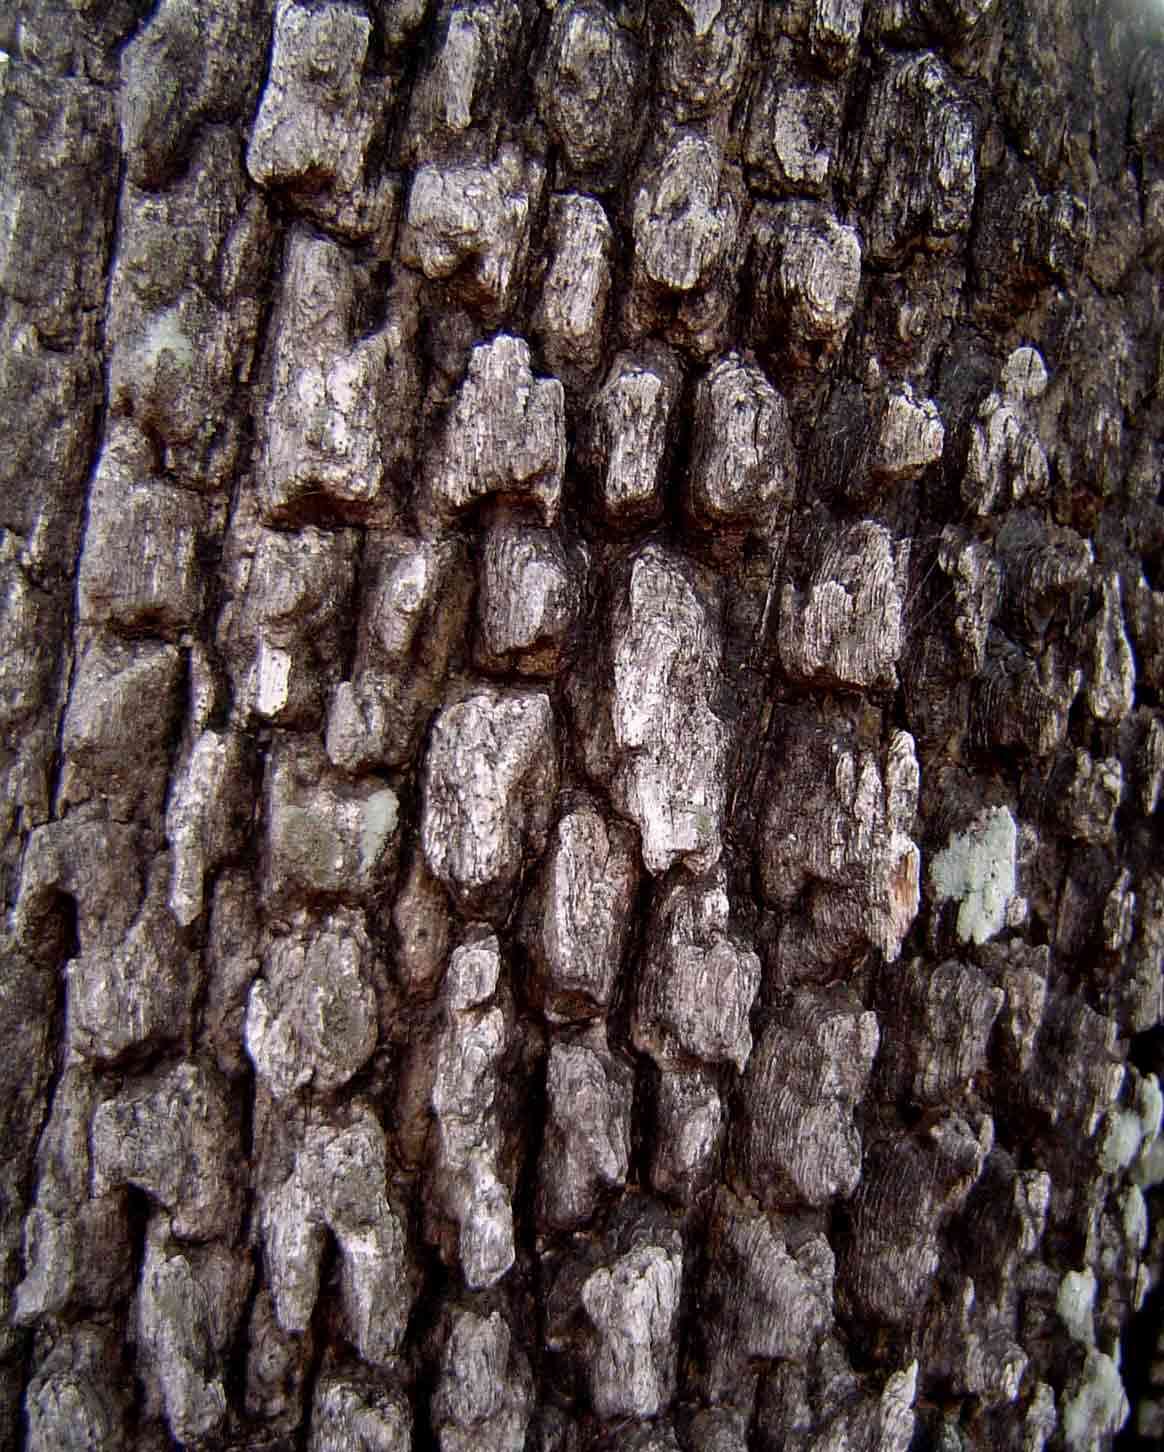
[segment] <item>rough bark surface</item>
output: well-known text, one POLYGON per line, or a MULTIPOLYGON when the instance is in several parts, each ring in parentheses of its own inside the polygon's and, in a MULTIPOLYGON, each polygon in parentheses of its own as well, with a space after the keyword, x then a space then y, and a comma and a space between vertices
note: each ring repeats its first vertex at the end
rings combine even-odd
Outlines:
POLYGON ((1160 1299, 1164 985, 1164 12, 1144 0, 20 0, 0 12, 0 948, 0 1448, 506 1452, 870 1452, 1083 1449, 1164 1438, 1160 1299))

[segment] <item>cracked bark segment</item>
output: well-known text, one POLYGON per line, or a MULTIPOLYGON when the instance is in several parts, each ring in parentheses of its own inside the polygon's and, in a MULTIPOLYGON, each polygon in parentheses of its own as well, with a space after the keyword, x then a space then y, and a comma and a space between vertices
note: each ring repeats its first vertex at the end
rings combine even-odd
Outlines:
POLYGON ((880 1394, 864 1396, 834 1417, 820 1435, 809 1444, 812 1452, 829 1452, 843 1448, 876 1447, 879 1452, 906 1452, 913 1442, 917 1418, 914 1411, 919 1381, 919 1362, 915 1359, 903 1370, 892 1373, 887 1379, 880 1394))
POLYGON ((307 1123, 287 1176, 268 1191, 261 1204, 260 1223, 269 1285, 277 1321, 284 1331, 301 1335, 309 1327, 318 1295, 326 1232, 333 1234, 340 1250, 339 1293, 345 1333, 361 1357, 374 1366, 390 1366, 401 1344, 414 1300, 416 1277, 408 1246, 404 1220, 387 1188, 387 1153, 383 1130, 370 1107, 357 1099, 333 1122, 317 1118, 307 1123))
POLYGON ((156 820, 160 814, 169 766, 169 746, 179 702, 182 662, 176 647, 152 643, 126 644, 106 636, 91 637, 78 663, 62 730, 61 750, 63 759, 59 792, 61 808, 92 802, 117 821, 156 820))
POLYGON ((477 609, 478 627, 476 655, 479 665, 490 672, 549 677, 557 673, 580 609, 583 554, 566 549, 557 533, 511 523, 500 523, 487 532, 480 572, 477 609))
POLYGON ((15 1288, 13 1324, 30 1327, 43 1319, 88 1309, 100 1309, 121 1299, 130 1289, 134 1267, 124 1191, 91 1194, 92 1159, 89 1130, 94 1108, 101 1098, 100 1084, 89 1070, 76 1064, 66 1069, 55 1089, 49 1115, 36 1150, 36 1198, 25 1219, 23 1238, 23 1278, 15 1288))
POLYGON ((1002 590, 1002 572, 1000 564, 988 544, 975 538, 969 531, 948 525, 943 528, 938 555, 939 566, 950 581, 954 594, 954 611, 953 632, 960 662, 968 675, 976 675, 984 668, 990 627, 999 606, 1002 590))
POLYGON ((445 0, 438 10, 435 39, 422 72, 413 90, 403 148, 406 158, 411 162, 491 150, 502 121, 496 103, 510 80, 512 64, 524 41, 524 16, 518 0, 445 0))
POLYGON ((851 1195, 861 1179, 861 1137, 852 1115, 864 1094, 880 1039, 876 1014, 863 1010, 847 990, 835 989, 819 996, 802 990, 793 996, 780 1020, 769 1023, 761 1034, 745 1075, 743 1108, 734 1132, 734 1160, 737 1174, 762 1205, 770 1207, 798 1202, 817 1207, 851 1195))
POLYGON ((205 902, 205 879, 243 849, 254 810, 250 798, 251 776, 251 752, 242 733, 209 730, 199 733, 175 778, 166 810, 166 833, 172 856, 172 870, 168 896, 169 909, 180 926, 188 927, 201 917, 205 902))
POLYGON ((63 897, 75 909, 77 938, 82 952, 104 945, 114 945, 128 932, 138 912, 144 892, 140 834, 136 827, 111 821, 94 807, 77 808, 65 819, 36 828, 28 838, 15 917, 17 943, 36 961, 48 960, 55 968, 63 954, 61 909, 63 897))
POLYGON ((121 58, 121 139, 131 182, 154 191, 166 185, 182 169, 191 137, 206 123, 250 114, 262 76, 266 41, 265 0, 244 0, 225 9, 214 0, 163 0, 126 47, 121 58))
POLYGON ((390 254, 399 187, 393 177, 380 175, 372 159, 392 102, 390 82, 373 74, 369 59, 373 22, 358 8, 339 4, 310 8, 293 0, 278 0, 275 9, 271 61, 247 150, 247 169, 258 186, 285 189, 296 207, 349 240, 370 242, 381 257, 390 254))
POLYGON ((591 1220, 605 1192, 623 1187, 629 1169, 631 1112, 634 1084, 633 1068, 609 1052, 604 1030, 595 1028, 579 1038, 556 1037, 549 1051, 546 1084, 548 1112, 539 1169, 537 1209, 540 1222, 553 1229, 574 1230, 591 1220))
POLYGON ((850 172, 853 201, 864 222, 863 232, 869 257, 878 265, 895 264, 918 245, 934 252, 960 246, 969 230, 976 185, 977 118, 945 64, 932 51, 887 59, 872 82, 860 127, 854 129, 850 172))
POLYGON ((938 407, 933 400, 917 394, 908 382, 903 382, 887 392, 881 403, 875 437, 868 455, 868 469, 880 488, 895 487, 918 478, 942 458, 945 440, 945 430, 938 407))
POLYGON ((550 697, 540 692, 508 693, 493 689, 477 691, 442 710, 434 722, 424 766, 421 842, 430 868, 468 912, 490 910, 505 915, 526 861, 541 854, 545 844, 558 785, 557 741, 550 697))
POLYGON ((808 976, 851 959, 870 945, 895 960, 918 910, 920 899, 920 853, 912 837, 920 780, 913 738, 895 731, 883 753, 870 750, 811 713, 789 715, 773 761, 772 783, 764 810, 759 862, 761 887, 767 899, 788 909, 801 897, 801 913, 785 924, 780 951, 782 971, 791 977, 808 976))
POLYGON ((238 1225, 241 1210, 238 1165, 243 1161, 226 1086, 217 1073, 198 1062, 184 1061, 171 1070, 132 1081, 115 1096, 97 1106, 92 1120, 93 1188, 97 1196, 126 1185, 136 1186, 169 1213, 170 1232, 181 1240, 231 1239, 238 1225))
POLYGON ((843 529, 826 548, 804 591, 791 582, 783 586, 778 637, 781 664, 793 678, 819 685, 894 689, 898 682, 896 665, 905 645, 905 614, 911 541, 895 539, 885 527, 866 519, 843 529))
POLYGON ((535 984, 547 1019, 553 1024, 603 1015, 609 1006, 624 956, 641 875, 636 845, 630 828, 603 815, 593 803, 583 800, 569 805, 556 823, 525 910, 520 931, 534 964, 535 984))
POLYGON ((72 960, 66 967, 67 1003, 66 1042, 70 1051, 97 1065, 109 1066, 147 1056, 166 1045, 188 1045, 192 1031, 194 1005, 204 979, 199 958, 183 943, 164 901, 157 871, 145 906, 125 938, 115 946, 94 948, 72 960))
POLYGON ((808 40, 812 57, 830 73, 839 73, 851 65, 856 56, 862 22, 863 0, 811 0, 808 10, 808 40))
POLYGON ((1115 1020, 1095 1012, 1076 996, 1049 993, 1024 1086, 1025 1098, 1053 1125, 1058 1123, 1088 1138, 1094 1135, 1106 1111, 1119 1096, 1127 1073, 1117 1051, 1119 1029, 1115 1020))
POLYGON ((447 164, 429 163, 418 168, 412 180, 400 246, 402 260, 432 281, 447 282, 454 296, 502 316, 510 310, 524 278, 532 217, 537 209, 545 177, 542 163, 525 157, 516 146, 505 145, 490 164, 471 162, 447 164))
POLYGON ((689 1057, 707 1063, 731 1063, 742 1073, 752 1048, 749 1014, 760 985, 761 971, 758 956, 737 936, 729 933, 730 909, 725 872, 721 869, 700 882, 680 876, 672 880, 655 906, 648 931, 648 946, 638 978, 632 1018, 632 1036, 635 1047, 664 1068, 683 1064, 689 1057))
POLYGON ((1002 564, 1007 627, 1017 639, 1032 644, 1044 642, 1049 626, 1058 620, 1069 620, 1077 607, 1085 601, 1094 561, 1093 545, 1071 529, 1047 523, 1033 510, 1011 511, 997 534, 997 550, 1002 564))
POLYGON ((267 831, 264 854, 265 888, 268 900, 275 905, 299 905, 305 901, 323 899, 357 905, 368 901, 389 886, 395 869, 399 844, 399 799, 393 789, 371 777, 353 785, 328 770, 319 743, 290 739, 279 742, 269 756, 264 794, 267 831))
POLYGON ((757 191, 818 197, 825 195, 835 169, 841 121, 840 94, 832 86, 799 84, 776 71, 764 76, 753 97, 744 144, 744 156, 750 185, 757 191))
POLYGON ((721 856, 721 822, 726 792, 727 728, 710 706, 720 685, 721 649, 718 598, 683 558, 652 542, 636 552, 621 572, 611 602, 609 645, 600 650, 591 679, 572 685, 587 771, 609 784, 616 809, 639 827, 644 865, 656 877, 680 860, 695 872, 711 870, 721 856))
POLYGON ((358 543, 352 530, 324 531, 308 526, 292 534, 265 529, 251 518, 235 519, 223 572, 230 592, 218 624, 218 643, 226 660, 234 686, 233 715, 241 726, 259 720, 286 727, 309 727, 319 721, 327 688, 335 681, 343 655, 341 644, 342 620, 352 588, 358 543))
POLYGON ((656 519, 663 508, 663 492, 669 459, 674 449, 677 420, 675 411, 683 385, 682 367, 672 352, 651 344, 617 354, 601 388, 595 395, 590 406, 587 430, 580 446, 583 460, 593 475, 606 520, 622 530, 656 519))
POLYGON ((661 1195, 689 1204, 708 1182, 716 1165, 722 1136, 727 1122, 727 1113, 712 1073, 701 1068, 692 1069, 666 1067, 661 1073, 656 1103, 654 1140, 649 1173, 651 1186, 661 1195))
POLYGON ((78 585, 79 614, 85 622, 130 634, 145 632, 173 639, 199 624, 206 588, 201 560, 216 520, 201 499, 154 476, 143 442, 120 427, 105 443, 92 487, 78 585))
POLYGON ((500 1074, 512 1038, 512 1006, 504 996, 497 1001, 501 964, 498 941, 492 934, 475 942, 464 944, 454 952, 447 972, 443 1018, 437 1037, 431 1105, 435 1120, 431 1136, 432 1197, 426 1206, 431 1228, 447 1263, 458 1264, 470 1291, 491 1286, 507 1274, 515 1260, 511 1168, 505 1161, 499 1106, 500 1074), (448 1223, 448 1229, 438 1222, 441 1215, 448 1223))
POLYGON ((654 1225, 649 1221, 637 1227, 623 1226, 601 1264, 587 1275, 579 1287, 579 1300, 589 1331, 583 1354, 591 1404, 599 1419, 656 1417, 667 1408, 675 1392, 677 1366, 677 1321, 684 1265, 682 1247, 677 1232, 664 1221, 654 1225))
POLYGON ((716 141, 692 128, 680 128, 644 164, 634 195, 631 224, 634 252, 626 321, 635 334, 661 330, 669 340, 704 356, 713 351, 723 335, 732 293, 731 264, 739 226, 738 177, 725 169, 722 151, 716 141))
POLYGON ((753 0, 677 0, 663 9, 663 34, 658 43, 661 48, 660 83, 676 115, 683 120, 729 107, 737 96, 744 77, 756 27, 757 8, 753 0))
POLYGON ((472 505, 490 495, 510 496, 537 511, 547 528, 556 522, 560 507, 565 458, 564 390, 559 380, 535 378, 531 371, 529 346, 523 339, 500 333, 493 342, 472 348, 467 374, 446 419, 443 433, 430 453, 420 496, 423 513, 434 520, 451 522, 472 505))
POLYGON ((392 521, 396 508, 395 487, 407 477, 412 463, 420 385, 415 359, 417 316, 412 288, 396 285, 391 291, 382 322, 375 330, 355 338, 357 300, 362 290, 358 266, 342 246, 296 227, 288 240, 274 327, 270 369, 270 392, 259 425, 258 483, 264 515, 270 523, 294 523, 307 511, 324 510, 335 518, 382 526, 392 521))
POLYGON ((178 1246, 167 1236, 162 1217, 154 1216, 147 1233, 137 1310, 138 1373, 144 1385, 144 1410, 148 1416, 163 1416, 175 1440, 183 1445, 214 1440, 221 1433, 227 1414, 226 1376, 228 1354, 251 1281, 252 1269, 246 1257, 215 1244, 203 1247, 178 1246))
POLYGON ((308 1086, 318 1094, 330 1095, 349 1081, 369 1059, 377 1043, 377 1001, 369 980, 372 948, 360 914, 342 910, 323 920, 317 929, 301 926, 297 932, 275 940, 267 954, 263 974, 251 987, 246 1011, 245 1034, 247 1053, 275 1098, 285 1098, 308 1086))
POLYGON ((710 1401, 739 1403, 757 1361, 807 1361, 833 1324, 834 1255, 824 1235, 773 1216, 748 1210, 730 1191, 719 1190, 709 1232, 709 1267, 703 1289, 703 1336, 707 1357, 707 1389, 710 1401))
POLYGON ((311 1430, 307 1452, 408 1452, 412 1445, 413 1416, 408 1399, 402 1392, 384 1386, 379 1379, 358 1372, 350 1374, 333 1374, 320 1377, 316 1385, 311 1414, 311 1430))
POLYGON ((987 1117, 976 1133, 964 1119, 951 1115, 931 1126, 921 1142, 905 1136, 875 1143, 867 1152, 865 1174, 852 1206, 852 1228, 842 1245, 838 1263, 838 1304, 849 1311, 891 1325, 908 1325, 929 1292, 941 1261, 939 1234, 942 1221, 961 1206, 980 1174, 993 1142, 993 1125, 987 1117))
POLYGON ((906 1089, 915 1103, 927 1105, 953 1102, 969 1089, 973 1078, 985 1069, 990 1036, 1007 995, 976 967, 953 959, 932 968, 919 958, 905 965, 894 991, 893 1015, 897 1021, 896 1031, 887 1030, 878 1073, 886 1075, 896 1094, 906 1089))
POLYGON ((1047 387, 1047 371, 1040 354, 1032 347, 1024 346, 1011 352, 1003 369, 999 386, 984 399, 971 426, 969 447, 961 487, 964 502, 982 516, 1028 499, 1039 500, 1047 491, 1050 473, 1048 460, 1039 437, 1034 408, 1047 387))
POLYGON ((325 745, 332 764, 354 774, 387 765, 399 767, 412 759, 429 712, 437 705, 452 652, 461 637, 469 607, 473 578, 464 544, 458 539, 422 540, 395 533, 366 540, 361 572, 365 584, 360 608, 355 657, 350 678, 336 686, 330 696, 325 745))
POLYGON ((1076 748, 1073 753, 1066 752, 1051 773, 1049 787, 1053 797, 1053 811, 1066 835, 1078 841, 1096 844, 1113 842, 1116 834, 1116 817, 1124 791, 1123 769, 1118 757, 1093 758, 1084 748, 1076 748))
POLYGON ((787 405, 760 369, 746 364, 734 353, 716 364, 696 385, 694 445, 685 498, 687 511, 697 527, 709 530, 751 529, 770 537, 793 505, 797 475, 787 405))
POLYGON ((549 228, 549 259, 533 324, 533 334, 540 342, 549 367, 562 376, 584 382, 601 364, 614 252, 614 235, 602 205, 592 198, 569 194, 553 196, 550 203, 549 228))
POLYGON ((972 735, 1001 748, 1020 746, 1038 758, 1050 755, 1065 743, 1071 708, 1082 685, 1083 674, 1061 642, 1050 640, 1038 655, 993 630, 988 641, 987 660, 974 697, 971 720, 972 735))
POLYGON ((129 1389, 119 1371, 120 1343, 114 1328, 84 1322, 64 1329, 35 1370, 25 1395, 28 1452, 75 1452, 98 1447, 113 1452, 129 1452, 133 1445, 130 1430, 131 1402, 129 1389))
POLYGON ((216 127, 197 137, 184 177, 162 193, 152 193, 127 182, 121 200, 115 265, 110 282, 107 335, 110 341, 109 402, 111 414, 142 434, 143 455, 186 488, 222 493, 230 487, 244 437, 236 391, 250 378, 272 254, 275 222, 264 199, 250 191, 233 136, 216 127))
POLYGON ((1124 617, 1122 583, 1118 573, 1111 572, 1104 575, 1101 586, 1101 603, 1090 633, 1090 657, 1086 695, 1089 709, 1096 720, 1108 724, 1118 724, 1132 711, 1136 695, 1136 666, 1128 636, 1124 617))
POLYGON ((750 330, 759 343, 769 348, 778 343, 785 357, 796 366, 827 367, 844 342, 857 301, 861 277, 862 247, 857 229, 841 224, 825 207, 802 202, 758 205, 749 224, 749 268, 752 276, 754 312, 750 330))
POLYGON ((432 1401, 432 1418, 441 1452, 507 1452, 525 1445, 526 1431, 533 1407, 533 1388, 529 1365, 505 1318, 497 1310, 484 1317, 466 1309, 454 1309, 442 1354, 440 1375, 432 1401))
POLYGON ((640 91, 641 58, 633 39, 606 6, 589 0, 574 0, 555 8, 535 81, 539 111, 552 138, 561 148, 568 167, 602 189, 616 182, 625 158, 633 153, 638 124, 634 102, 640 91))

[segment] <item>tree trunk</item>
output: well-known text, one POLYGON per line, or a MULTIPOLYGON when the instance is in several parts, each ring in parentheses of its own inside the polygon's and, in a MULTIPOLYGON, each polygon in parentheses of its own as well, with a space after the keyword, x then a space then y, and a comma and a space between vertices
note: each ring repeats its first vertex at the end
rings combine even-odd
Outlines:
POLYGON ((0 992, 0 1447, 57 1449, 735 1449, 1088 1448, 1164 1438, 1164 1389, 1152 1387, 1161 1242, 1149 1214, 1163 1174, 1164 936, 1164 457, 1164 11, 1138 0, 442 0, 21 0, 0 18, 0 327, 4 961, 0 992))

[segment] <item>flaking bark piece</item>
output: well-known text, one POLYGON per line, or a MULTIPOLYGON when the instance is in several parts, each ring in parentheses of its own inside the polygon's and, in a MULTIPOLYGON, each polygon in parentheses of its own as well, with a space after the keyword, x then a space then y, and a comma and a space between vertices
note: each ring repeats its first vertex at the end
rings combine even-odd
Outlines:
POLYGON ((906 732, 894 732, 884 753, 872 751, 812 713, 789 713, 775 751, 759 849, 760 882, 766 899, 790 909, 807 889, 801 916, 788 918, 781 933, 780 971, 791 980, 813 976, 851 960, 871 945, 895 960, 918 910, 920 899, 920 852, 912 837, 920 780, 913 739, 906 732))
POLYGON ((540 342, 546 360, 555 373, 576 384, 587 382, 601 363, 615 243, 614 235, 602 205, 592 198, 571 194, 553 196, 550 205, 550 242, 548 263, 533 324, 533 334, 540 342))
POLYGON ((513 60, 522 45, 525 31, 523 11, 517 0, 443 0, 436 17, 435 38, 422 73, 413 89, 403 149, 409 162, 424 162, 436 157, 469 157, 492 151, 502 121, 497 101, 511 81, 513 60))
POLYGON ((512 1199, 513 1167, 504 1161, 499 1078, 513 1038, 512 1003, 505 994, 498 996, 501 962, 498 940, 491 934, 460 946, 452 956, 446 976, 442 1018, 436 1039, 431 1101, 434 1120, 430 1136, 431 1190, 426 1209, 430 1236, 436 1239, 446 1263, 458 1265, 470 1291, 490 1287, 507 1274, 515 1260, 512 1199))
POLYGON ((411 472, 420 395, 415 346, 418 323, 413 287, 397 286, 391 291, 382 322, 372 331, 357 337, 356 307, 363 280, 345 247, 298 227, 288 237, 270 359, 270 391, 259 421, 258 481, 264 517, 272 524, 295 524, 306 515, 383 527, 393 521, 397 508, 396 494, 411 472))
POLYGON ((693 455, 685 495, 686 512, 698 529, 720 531, 748 530, 769 538, 784 521, 795 499, 796 473, 787 405, 762 372, 733 354, 717 363, 700 381, 696 389, 693 455))
POLYGON ((870 257, 879 266, 897 262, 919 245, 934 252, 958 246, 969 231, 975 190, 978 119, 946 65, 932 51, 885 58, 870 88, 861 124, 851 130, 850 187, 870 257))
POLYGON ((522 936, 533 961, 535 989, 548 1021, 556 1023, 599 1016, 608 1009, 623 959, 641 874, 637 849, 631 829, 616 819, 606 818, 592 802, 583 799, 568 806, 556 823, 522 918, 522 936))
POLYGON ((250 987, 245 1024, 245 1038, 248 1055, 276 1098, 284 1098, 309 1086, 317 1094, 330 1095, 347 1083, 370 1057, 377 1043, 377 1000, 370 982, 372 948, 360 914, 342 909, 314 926, 302 925, 290 935, 276 939, 267 952, 263 975, 250 987))
POLYGON ((367 903, 392 886, 399 845, 399 799, 394 789, 371 777, 353 784, 327 769, 325 754, 317 742, 280 740, 268 758, 264 806, 267 831, 264 856, 264 889, 269 904, 285 909, 320 900, 357 905, 367 903))
POLYGON ((691 1058, 708 1064, 731 1063, 742 1073, 753 1046, 748 1017, 762 978, 759 958, 743 940, 729 932, 730 911, 726 875, 721 868, 704 880, 693 880, 682 874, 668 884, 654 910, 648 931, 648 947, 638 976, 632 1021, 632 1036, 636 1049, 652 1056, 661 1067, 676 1066, 691 1058))
POLYGON ((867 520, 843 528, 826 548, 805 590, 787 582, 782 590, 778 640, 781 665, 795 679, 821 686, 895 689, 898 682, 897 663, 905 646, 905 604, 908 594, 911 541, 895 539, 884 526, 867 520))
POLYGON ((163 1416, 175 1440, 182 1445, 209 1443, 221 1434, 227 1414, 228 1356, 250 1285, 253 1270, 246 1255, 217 1244, 196 1247, 176 1244, 167 1234, 164 1216, 154 1215, 148 1229, 137 1304, 137 1372, 144 1386, 144 1409, 148 1415, 163 1416))
POLYGON ((832 1328, 834 1257, 825 1236, 818 1231, 804 1231, 773 1216, 750 1210, 727 1190, 718 1193, 709 1234, 709 1268, 701 1302, 705 1309, 702 1329, 707 1355, 708 1394, 712 1402, 736 1402, 756 1361, 808 1361, 820 1340, 832 1328))
POLYGON ((655 519, 662 510, 667 465, 674 448, 678 422, 676 410, 683 384, 683 371, 673 352, 651 344, 617 354, 601 388, 594 394, 579 454, 591 474, 607 522, 624 531, 655 519))
POLYGON ((975 1131, 967 1121, 952 1114, 933 1124, 921 1140, 905 1136, 880 1141, 869 1148, 862 1180, 851 1209, 852 1225, 838 1256, 838 1304, 849 1313, 898 1327, 910 1323, 930 1291, 942 1260, 939 1237, 943 1221, 961 1206, 980 1175, 993 1144, 993 1123, 987 1116, 975 1131))
POLYGON ((843 345, 858 299, 863 255, 857 229, 840 223, 825 206, 794 202, 780 205, 762 204, 755 209, 749 227, 748 266, 752 279, 753 309, 750 321, 751 334, 758 345, 797 367, 828 368, 843 345))
POLYGON ((353 529, 323 530, 307 526, 293 534, 263 528, 251 514, 236 515, 224 566, 228 599, 218 623, 218 641, 232 677, 234 718, 242 725, 261 720, 282 727, 302 728, 316 725, 321 718, 327 691, 336 680, 344 654, 342 622, 349 603, 355 572, 357 540, 353 529))
POLYGON ((130 1082, 120 1093, 96 1107, 92 1121, 93 1192, 104 1195, 121 1186, 135 1186, 168 1211, 171 1233, 181 1240, 231 1239, 238 1225, 241 1209, 238 1167, 243 1158, 225 1082, 216 1072, 196 1062, 184 1061, 169 1071, 130 1082))
POLYGON ((650 1169, 650 1183, 657 1193, 688 1206, 706 1185, 715 1167, 727 1119, 727 1111, 720 1096, 713 1073, 706 1069, 663 1068, 657 1092, 655 1128, 650 1169))
POLYGON ((189 141, 199 126, 212 119, 248 116, 261 82, 265 53, 264 0, 247 0, 225 8, 215 0, 163 0, 126 46, 121 59, 121 140, 130 178, 134 185, 156 190, 170 182, 186 161, 189 141))
POLYGON ((734 1133, 734 1161, 737 1175, 763 1206, 801 1203, 816 1207, 851 1195, 861 1179, 862 1146, 853 1111, 865 1093, 880 1039, 876 1014, 864 1010, 846 990, 837 989, 821 995, 799 990, 779 1017, 765 1027, 750 1060, 743 1087, 743 1108, 734 1133))
POLYGON ((477 605, 478 624, 476 657, 483 669, 502 674, 512 672, 525 676, 555 676, 578 616, 581 603, 584 554, 579 549, 568 551, 557 533, 512 523, 499 523, 487 532, 481 565, 477 605))
POLYGON ((316 1385, 311 1414, 311 1429, 307 1452, 409 1452, 412 1446, 413 1419, 411 1405, 402 1391, 384 1385, 382 1379, 362 1371, 337 1372, 321 1377, 316 1385))
POLYGON ((618 180, 625 160, 632 155, 640 121, 635 102, 641 88, 642 57, 630 32, 622 27, 607 7, 592 0, 576 0, 555 8, 535 81, 539 111, 553 140, 561 147, 567 168, 601 191, 618 180))
POLYGON ((391 255, 399 187, 394 177, 378 174, 372 159, 392 99, 390 82, 374 74, 368 60, 373 33, 372 19, 354 6, 339 4, 311 8, 294 0, 278 0, 275 10, 271 60, 262 98, 251 132, 247 156, 248 171, 258 186, 285 190, 297 208, 346 239, 370 242, 380 256, 391 255))
POLYGON ((449 523, 486 496, 501 495, 533 507, 546 527, 554 524, 559 514, 565 461, 564 389, 558 380, 533 377, 528 344, 522 339, 502 333, 491 342, 471 349, 467 375, 444 423, 442 433, 430 452, 419 497, 423 520, 434 524, 449 523))
POLYGON ((432 1419, 442 1452, 509 1452, 523 1446, 535 1396, 529 1363, 504 1316, 498 1310, 483 1316, 468 1309, 453 1309, 441 1360, 440 1376, 432 1399, 432 1419))
POLYGON ((407 1242, 406 1220, 387 1187, 388 1160, 384 1133, 370 1106, 358 1100, 333 1121, 309 1121, 287 1177, 268 1192, 261 1207, 260 1220, 268 1282, 278 1323, 285 1331, 300 1334, 308 1329, 318 1295, 323 1253, 328 1231, 335 1237, 340 1253, 340 1295, 346 1334, 362 1358, 375 1366, 390 1365, 402 1342, 414 1299, 417 1278, 407 1242))
POLYGON ((539 1170, 537 1208, 540 1222, 554 1229, 574 1230, 592 1219, 604 1192, 624 1186, 629 1166, 634 1073, 630 1065, 610 1053, 603 1029, 592 1029, 581 1037, 556 1037, 551 1045, 546 1072, 547 1119, 539 1170))
POLYGON ((511 693, 481 689, 442 710, 434 722, 424 766, 421 842, 430 868, 465 910, 506 914, 526 861, 539 855, 544 847, 558 785, 557 743, 550 697, 540 692, 511 693))
POLYGON ((491 163, 463 162, 444 164, 431 162, 418 168, 412 180, 400 243, 401 259, 431 281, 447 283, 452 295, 498 319, 509 312, 524 280, 533 216, 538 207, 545 178, 542 163, 525 158, 517 147, 505 145, 491 163))
POLYGON ((572 679, 570 687, 588 772, 609 785, 616 809, 640 828, 644 864, 652 875, 661 876, 678 860, 696 872, 712 869, 721 854, 721 822, 726 796, 728 730, 711 705, 720 686, 721 648, 718 600, 682 558, 653 542, 638 550, 620 574, 611 603, 609 643, 599 648, 589 678, 572 679))
POLYGON ((438 702, 452 652, 462 635, 472 593, 473 577, 464 544, 459 538, 424 539, 393 533, 367 540, 361 572, 364 584, 351 677, 335 686, 330 696, 325 747, 332 764, 354 774, 385 765, 399 767, 412 759, 428 715, 438 702))
POLYGON ((634 194, 632 221, 634 251, 630 292, 626 307, 626 324, 635 335, 662 331, 669 341, 706 357, 723 343, 734 286, 731 262, 735 250, 740 218, 739 179, 733 170, 726 169, 718 142, 694 128, 679 128, 645 163, 634 194))

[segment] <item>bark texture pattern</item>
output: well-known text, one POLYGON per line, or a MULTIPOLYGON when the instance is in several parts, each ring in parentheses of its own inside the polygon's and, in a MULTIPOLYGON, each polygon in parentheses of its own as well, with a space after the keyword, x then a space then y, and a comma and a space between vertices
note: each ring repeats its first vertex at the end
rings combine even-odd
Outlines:
POLYGON ((0 1450, 406 1452, 904 1452, 910 1448, 1090 1451, 1126 1435, 1164 1441, 1160 1201, 1164 1153, 1164 13, 1139 0, 17 0, 0 14, 0 1361, 0 1450))

